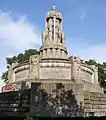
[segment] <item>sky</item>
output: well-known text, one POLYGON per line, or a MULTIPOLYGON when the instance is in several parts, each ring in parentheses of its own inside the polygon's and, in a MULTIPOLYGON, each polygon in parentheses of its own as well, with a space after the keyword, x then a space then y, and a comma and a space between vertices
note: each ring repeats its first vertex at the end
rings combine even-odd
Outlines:
MULTIPOLYGON (((69 56, 73 55, 78 56, 85 60, 91 59, 95 59, 96 61, 101 62, 106 61, 106 33, 105 35, 106 29, 106 0, 0 0, 0 76, 6 69, 6 62, 5 58, 9 56, 13 56, 19 54, 17 53, 23 52, 27 49, 34 48, 39 50, 39 48, 41 45, 41 34, 44 28, 44 23, 46 12, 48 12, 51 8, 51 7, 55 5, 58 12, 61 12, 63 19, 63 31, 65 34, 65 44, 68 50, 69 56)), ((3 86, 4 84, 2 80, 0 80, 0 86, 3 86)))

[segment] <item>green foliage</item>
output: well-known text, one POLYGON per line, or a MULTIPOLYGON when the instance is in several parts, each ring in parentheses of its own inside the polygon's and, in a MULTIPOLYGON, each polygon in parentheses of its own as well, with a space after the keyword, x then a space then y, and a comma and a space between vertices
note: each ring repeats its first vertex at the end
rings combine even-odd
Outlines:
POLYGON ((1 79, 3 79, 6 84, 8 80, 7 75, 8 77, 8 71, 6 71, 2 73, 1 79))
POLYGON ((25 60, 29 60, 29 58, 32 54, 33 55, 40 53, 36 50, 34 49, 28 49, 30 50, 25 50, 24 57, 25 60))
POLYGON ((13 65, 11 64, 17 62, 17 57, 15 56, 11 57, 6 57, 7 66, 8 65, 13 65))
POLYGON ((105 82, 106 78, 106 74, 104 70, 105 67, 106 69, 106 62, 103 62, 103 64, 98 63, 94 60, 88 60, 90 61, 85 61, 86 64, 91 65, 96 65, 98 68, 98 80, 100 84, 100 86, 106 88, 106 80, 105 82))
POLYGON ((104 63, 102 64, 98 64, 98 76, 100 84, 102 87, 106 88, 106 80, 105 82, 106 78, 106 74, 104 69, 106 68, 105 64, 104 63))
POLYGON ((85 61, 86 64, 91 65, 96 65, 97 64, 95 60, 90 59, 89 61, 85 61))
POLYGON ((103 62, 103 65, 105 69, 106 67, 106 62, 103 62))
POLYGON ((12 63, 16 63, 16 62, 20 64, 24 62, 25 61, 29 60, 29 58, 32 54, 33 55, 40 53, 35 49, 28 49, 30 50, 25 50, 25 52, 23 53, 19 53, 17 56, 9 57, 6 58, 7 65, 12 65, 12 63))
MULTIPOLYGON (((35 49, 28 49, 30 50, 25 50, 25 52, 24 53, 20 53, 16 56, 10 57, 6 57, 7 69, 10 67, 8 66, 13 64, 11 63, 19 63, 20 64, 26 61, 28 61, 30 56, 32 55, 39 54, 39 53, 40 52, 35 49)), ((9 81, 8 80, 7 75, 8 77, 8 71, 5 72, 1 74, 3 75, 1 77, 4 81, 5 82, 9 81)))
POLYGON ((23 120, 36 120, 33 118, 28 116, 23 120))
POLYGON ((21 53, 19 54, 18 54, 17 58, 17 62, 20 63, 24 62, 25 60, 25 55, 21 53))

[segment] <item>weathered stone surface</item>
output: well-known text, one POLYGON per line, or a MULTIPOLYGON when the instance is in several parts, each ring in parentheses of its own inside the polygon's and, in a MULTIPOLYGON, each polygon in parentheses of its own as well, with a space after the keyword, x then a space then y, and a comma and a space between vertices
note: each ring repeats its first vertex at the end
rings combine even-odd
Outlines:
POLYGON ((90 112, 93 112, 94 114, 94 116, 105 116, 106 114, 106 103, 105 101, 104 103, 104 99, 106 101, 106 98, 105 99, 104 98, 106 95, 102 93, 96 93, 95 95, 95 92, 89 92, 85 91, 84 96, 84 109, 86 113, 90 114, 90 112))
POLYGON ((23 70, 21 71, 16 73, 15 76, 16 81, 15 82, 23 80, 26 80, 28 78, 29 70, 23 70))

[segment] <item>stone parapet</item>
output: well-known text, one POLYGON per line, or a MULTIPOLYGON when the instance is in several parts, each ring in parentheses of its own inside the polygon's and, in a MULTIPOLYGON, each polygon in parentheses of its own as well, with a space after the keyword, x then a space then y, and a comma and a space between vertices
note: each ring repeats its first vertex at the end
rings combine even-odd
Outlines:
POLYGON ((102 89, 99 85, 90 83, 85 81, 84 82, 84 90, 87 91, 93 92, 97 93, 95 92, 99 93, 103 93, 103 87, 102 89))

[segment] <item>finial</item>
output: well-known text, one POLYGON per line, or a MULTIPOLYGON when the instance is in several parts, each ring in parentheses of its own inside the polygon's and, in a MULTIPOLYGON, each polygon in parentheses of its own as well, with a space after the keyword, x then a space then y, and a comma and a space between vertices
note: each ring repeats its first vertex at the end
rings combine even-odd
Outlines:
POLYGON ((52 6, 52 11, 56 11, 56 6, 52 6))

